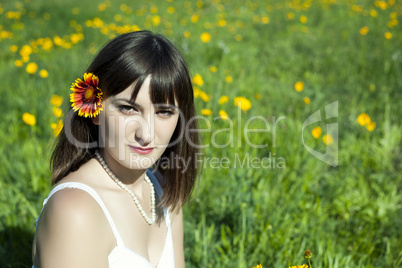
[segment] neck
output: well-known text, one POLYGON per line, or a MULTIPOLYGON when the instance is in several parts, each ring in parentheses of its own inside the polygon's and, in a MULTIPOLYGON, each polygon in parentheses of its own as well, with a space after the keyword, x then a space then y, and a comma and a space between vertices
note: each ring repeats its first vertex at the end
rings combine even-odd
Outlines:
POLYGON ((140 185, 141 183, 144 179, 146 171, 146 169, 131 169, 121 165, 121 164, 108 154, 105 154, 103 150, 99 151, 99 152, 101 156, 104 160, 114 175, 123 183, 129 187, 135 188, 135 185, 140 185))

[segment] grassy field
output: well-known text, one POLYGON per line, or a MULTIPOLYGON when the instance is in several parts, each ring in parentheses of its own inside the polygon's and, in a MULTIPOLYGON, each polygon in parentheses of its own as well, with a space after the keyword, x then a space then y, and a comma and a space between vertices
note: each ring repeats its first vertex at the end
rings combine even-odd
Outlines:
POLYGON ((165 35, 180 49, 188 62, 193 80, 204 145, 203 169, 194 199, 184 208, 186 267, 251 267, 261 263, 263 267, 286 267, 307 264, 302 255, 306 249, 313 251, 312 267, 402 267, 402 153, 401 149, 402 131, 402 61, 401 0, 377 1, 330 0, 314 1, 255 1, 203 0, 133 1, 129 4, 124 1, 7 0, 0 3, 0 112, 0 267, 31 267, 31 246, 36 220, 50 188, 49 157, 61 114, 69 105, 69 87, 76 78, 81 76, 95 53, 111 38, 120 33, 142 29, 148 29, 165 35), (312 123, 307 119, 320 110, 321 118, 312 123), (54 95, 63 97, 62 103, 57 103, 54 95), (330 164, 325 159, 323 155, 329 156, 330 164))

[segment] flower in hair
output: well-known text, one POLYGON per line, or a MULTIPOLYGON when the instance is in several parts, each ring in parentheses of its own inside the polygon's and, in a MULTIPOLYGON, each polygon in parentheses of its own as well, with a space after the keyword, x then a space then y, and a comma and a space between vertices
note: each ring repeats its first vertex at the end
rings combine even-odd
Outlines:
POLYGON ((74 111, 78 111, 78 116, 91 117, 95 117, 103 110, 102 97, 102 90, 98 87, 99 81, 98 77, 91 73, 84 73, 84 81, 79 78, 77 78, 71 87, 72 92, 70 95, 71 106, 74 111))

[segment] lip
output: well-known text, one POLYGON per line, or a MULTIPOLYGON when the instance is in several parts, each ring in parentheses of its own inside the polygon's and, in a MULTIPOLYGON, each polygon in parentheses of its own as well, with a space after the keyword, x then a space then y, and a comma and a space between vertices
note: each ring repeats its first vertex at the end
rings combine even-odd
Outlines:
POLYGON ((131 146, 129 145, 130 148, 135 152, 141 154, 149 154, 155 149, 151 147, 149 148, 139 147, 131 146))

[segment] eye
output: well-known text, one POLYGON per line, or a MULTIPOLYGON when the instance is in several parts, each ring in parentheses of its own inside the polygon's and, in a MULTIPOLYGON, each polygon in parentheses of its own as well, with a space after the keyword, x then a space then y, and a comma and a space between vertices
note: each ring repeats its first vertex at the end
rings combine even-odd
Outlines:
POLYGON ((174 115, 175 111, 171 109, 162 109, 158 111, 157 110, 157 114, 162 117, 167 118, 168 118, 173 115, 174 115))
POLYGON ((137 109, 131 106, 123 105, 119 105, 121 106, 118 106, 119 111, 124 114, 132 114, 138 111, 137 110, 137 109))

